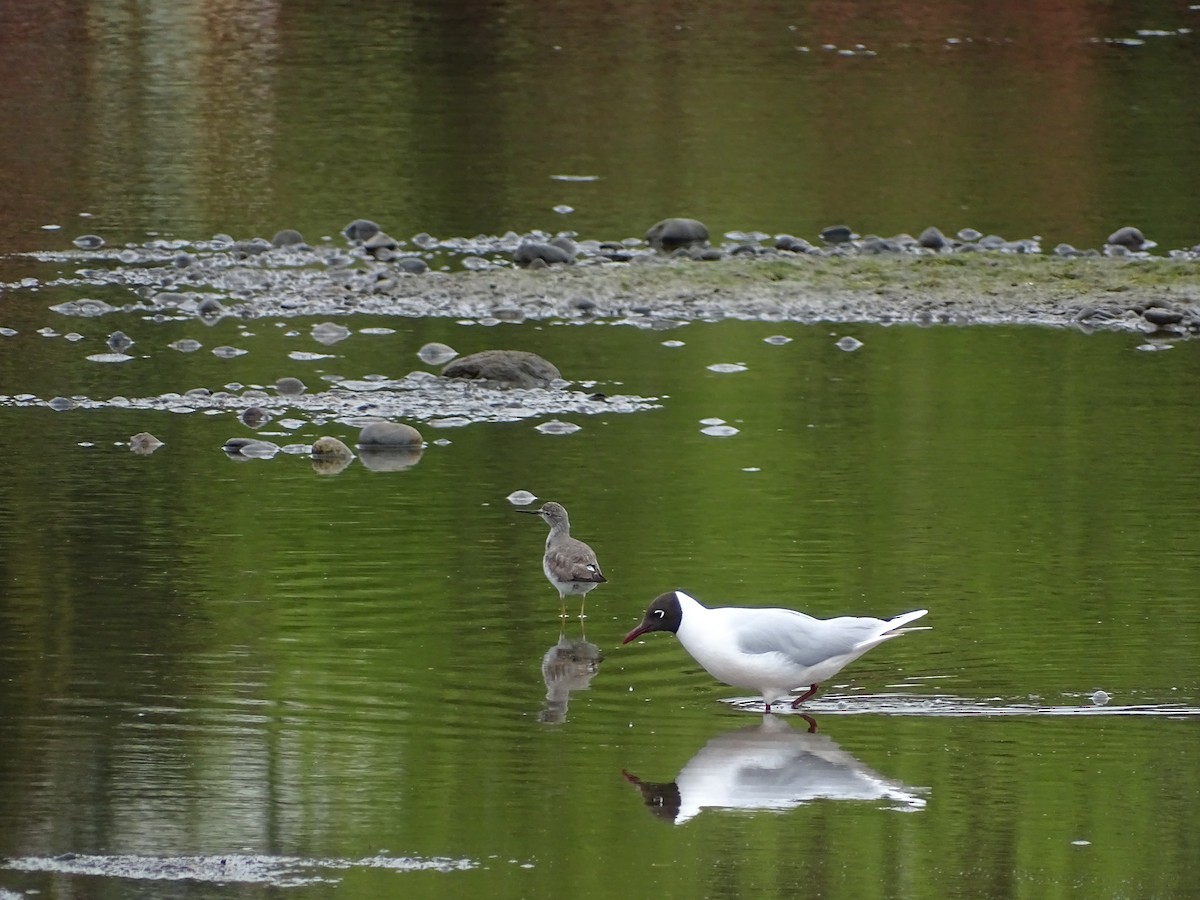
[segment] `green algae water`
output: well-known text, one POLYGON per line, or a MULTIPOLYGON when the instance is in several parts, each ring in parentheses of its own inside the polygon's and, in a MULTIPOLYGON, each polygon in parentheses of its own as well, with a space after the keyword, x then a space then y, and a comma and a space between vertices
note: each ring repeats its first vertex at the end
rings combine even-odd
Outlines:
MULTIPOLYGON (((331 478, 297 456, 232 461, 220 449, 229 436, 248 432, 233 413, 183 415, 165 410, 1 408, 4 459, 4 737, 0 884, 62 897, 86 880, 94 896, 254 896, 271 884, 308 896, 552 895, 565 880, 596 897, 625 893, 624 876, 663 896, 789 894, 819 882, 824 896, 1006 896, 1071 887, 1096 896, 1185 896, 1196 887, 1190 862, 1199 686, 1195 664, 1196 437, 1187 393, 1149 389, 1194 378, 1190 342, 1169 351, 1139 352, 1140 337, 1027 328, 850 327, 730 322, 652 329, 505 325, 506 341, 550 356, 573 347, 577 376, 660 399, 657 409, 573 417, 574 434, 541 434, 538 419, 423 430, 433 442, 412 468, 377 473, 356 462, 331 478), (761 734, 762 716, 703 673, 671 638, 619 645, 653 596, 678 586, 711 603, 792 605, 821 616, 928 609, 931 628, 871 651, 807 705, 818 731, 789 714, 761 734), (544 529, 505 500, 517 489, 564 502, 611 579, 589 595, 589 619, 559 625, 557 595, 540 572, 544 529), (549 674, 542 661, 561 640, 595 648, 582 674, 549 674), (146 430, 166 443, 149 457, 129 452, 127 437, 146 430), (850 353, 835 342, 850 333, 863 343, 850 353), (735 434, 703 433, 718 418, 735 434)), ((354 335, 341 345, 339 367, 384 339, 399 374, 416 358, 413 338, 354 335)), ((196 353, 179 384, 218 384, 237 377, 239 362, 196 353)), ((241 360, 281 358, 290 341, 278 328, 258 328, 241 360)), ((434 336, 466 351, 496 330, 442 321, 434 336)), ((34 336, 67 358, 83 351, 66 340, 34 336)), ((353 443, 355 430, 330 421, 321 430, 353 443)), ((92 362, 98 380, 128 376, 92 362)))
MULTIPOLYGON (((226 303, 267 296, 279 314, 205 320, 146 304, 93 317, 51 311, 84 300, 148 301, 165 286, 139 254, 144 243, 301 230, 315 247, 358 215, 376 219, 411 249, 420 232, 452 240, 541 229, 619 242, 667 215, 696 215, 714 231, 815 234, 834 222, 886 235, 935 225, 1095 247, 1118 225, 1139 224, 1163 251, 1195 245, 1195 11, 1180 3, 1047 5, 1034 9, 766 4, 682 13, 636 2, 615 10, 496 4, 241 4, 238 8, 54 2, 2 11, 5 206, 0 241, 0 898, 630 897, 1197 897, 1200 820, 1200 614, 1194 601, 1200 506, 1196 341, 1072 329, 589 316, 337 313, 349 334, 329 345, 313 337, 328 312, 298 310, 269 267, 221 284, 226 303), (786 605, 824 616, 929 610, 926 630, 880 646, 845 670, 798 714, 765 719, 735 690, 713 682, 669 636, 620 645, 653 597, 677 587, 712 605, 786 605), (543 354, 589 399, 566 409, 479 391, 423 395, 433 372, 416 354, 430 340, 466 353, 503 346, 543 354), (588 595, 588 620, 558 621, 558 596, 540 571, 546 529, 507 499, 519 490, 564 503, 610 579, 588 595), (359 457, 335 473, 302 451, 323 434, 350 444, 386 395, 423 397, 407 416, 428 442, 419 457, 385 472, 359 457), (63 250, 87 232, 130 254, 108 281, 86 260, 13 254, 63 250), (283 449, 266 459, 224 453, 229 438, 267 439, 283 449), (271 420, 252 430, 238 416, 251 400, 270 407, 271 420), (272 386, 285 376, 308 384, 306 397, 287 402, 272 386), (137 342, 118 361, 105 341, 119 329, 137 342), (164 442, 148 456, 129 449, 141 431, 164 442)), ((1136 290, 1194 303, 1194 274, 1182 260, 1136 269, 1136 290)), ((892 288, 894 268, 823 261, 815 287, 892 288)), ((990 275, 986 291, 1053 288, 1006 268, 990 275)), ((1130 287, 1094 269, 1069 275, 1118 300, 1130 287)), ((937 279, 909 266, 902 290, 936 297, 937 279)), ((736 293, 718 268, 688 282, 736 293)))

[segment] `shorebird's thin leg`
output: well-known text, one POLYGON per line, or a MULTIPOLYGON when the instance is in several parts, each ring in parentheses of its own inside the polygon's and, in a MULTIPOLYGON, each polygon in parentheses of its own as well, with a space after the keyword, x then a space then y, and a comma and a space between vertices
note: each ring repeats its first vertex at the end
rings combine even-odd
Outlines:
POLYGON ((764 701, 764 714, 772 714, 773 710, 772 707, 772 703, 764 701))
POLYGON ((584 611, 586 600, 586 594, 581 602, 579 617, 581 620, 586 618, 584 611))
POLYGON ((808 724, 807 733, 812 734, 817 732, 817 724, 816 720, 807 714, 802 714, 801 716, 808 724))
POLYGON ((566 620, 568 618, 566 610, 565 601, 565 595, 560 594, 560 619, 566 620))
POLYGON ((803 694, 796 698, 792 704, 792 709, 797 709, 800 705, 802 703, 812 697, 817 692, 819 685, 817 684, 812 684, 808 690, 803 694))

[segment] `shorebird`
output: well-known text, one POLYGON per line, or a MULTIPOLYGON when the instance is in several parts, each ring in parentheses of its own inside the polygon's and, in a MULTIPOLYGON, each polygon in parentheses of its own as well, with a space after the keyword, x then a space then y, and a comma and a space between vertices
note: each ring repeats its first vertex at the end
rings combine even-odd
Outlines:
POLYGON ((566 509, 558 502, 546 502, 538 509, 520 509, 516 512, 542 516, 550 527, 543 559, 543 570, 547 579, 560 593, 560 618, 567 618, 565 600, 568 595, 582 596, 579 618, 585 618, 584 607, 587 593, 607 580, 601 571, 595 554, 587 544, 570 536, 569 518, 566 509))
POLYGON ((818 686, 881 642, 924 627, 907 628, 901 627, 927 614, 927 610, 914 610, 887 620, 868 617, 844 617, 822 620, 797 611, 778 608, 707 608, 684 592, 677 590, 662 594, 649 606, 640 625, 623 638, 626 644, 645 633, 656 631, 673 632, 690 655, 715 679, 735 687, 754 689, 761 694, 767 714, 771 712, 773 703, 788 696, 793 689, 807 686, 807 690, 792 702, 793 710, 816 693, 818 686))

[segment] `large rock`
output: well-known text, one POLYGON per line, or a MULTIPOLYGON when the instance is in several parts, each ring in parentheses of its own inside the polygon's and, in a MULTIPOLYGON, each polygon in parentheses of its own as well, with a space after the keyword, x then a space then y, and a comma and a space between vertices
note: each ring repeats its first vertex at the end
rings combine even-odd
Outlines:
POLYGON ((553 381, 562 377, 560 371, 551 363, 534 353, 510 350, 487 350, 456 359, 445 366, 441 374, 446 377, 485 380, 501 387, 516 388, 550 387, 553 381))
POLYGON ((656 223, 646 232, 645 239, 654 248, 663 252, 672 252, 676 249, 708 245, 709 231, 703 223, 689 218, 669 218, 656 223))
POLYGON ((361 429, 358 441, 360 449, 364 447, 403 447, 420 446, 424 443, 422 436, 418 430, 407 424, 383 421, 369 423, 361 429))

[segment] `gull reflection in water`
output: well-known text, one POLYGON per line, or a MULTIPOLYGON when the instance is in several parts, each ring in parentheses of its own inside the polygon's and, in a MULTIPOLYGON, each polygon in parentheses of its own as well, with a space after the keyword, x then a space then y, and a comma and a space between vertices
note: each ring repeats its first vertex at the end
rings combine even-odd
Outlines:
POLYGON ((568 638, 564 632, 560 632, 559 641, 545 653, 540 667, 547 690, 544 707, 539 714, 539 721, 554 724, 565 722, 570 692, 580 690, 586 690, 597 673, 603 658, 600 648, 581 634, 579 639, 568 638))
POLYGON ((792 727, 784 716, 764 715, 762 724, 718 735, 701 748, 670 783, 648 783, 626 771, 623 776, 640 790, 645 803, 656 816, 681 825, 705 809, 786 810, 818 799, 882 801, 891 808, 913 812, 924 808, 927 789, 910 787, 879 774, 842 749, 831 738, 815 732, 815 722, 808 718, 810 729, 806 732, 792 727))

